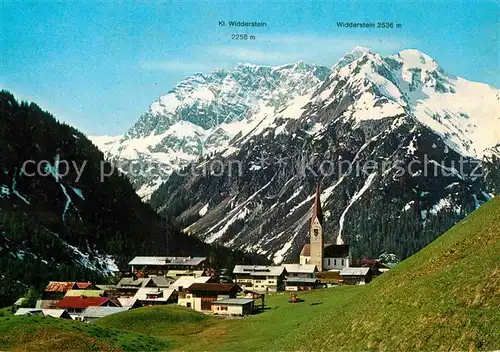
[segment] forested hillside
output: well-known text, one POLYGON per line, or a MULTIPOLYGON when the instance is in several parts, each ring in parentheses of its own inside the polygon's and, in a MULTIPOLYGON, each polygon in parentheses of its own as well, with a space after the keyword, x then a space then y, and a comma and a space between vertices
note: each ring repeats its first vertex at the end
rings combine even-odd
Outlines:
POLYGON ((102 153, 80 132, 70 126, 57 122, 52 115, 43 111, 34 103, 18 103, 12 94, 3 90, 0 95, 0 306, 12 303, 15 298, 32 286, 38 288, 50 280, 103 280, 115 266, 122 268, 132 256, 161 254, 182 255, 205 255, 222 264, 231 259, 243 260, 241 252, 237 253, 209 246, 196 239, 182 234, 153 211, 148 205, 141 202, 126 178, 116 172, 111 174, 108 166, 104 163, 102 153), (107 176, 101 177, 101 167, 106 169, 107 176))

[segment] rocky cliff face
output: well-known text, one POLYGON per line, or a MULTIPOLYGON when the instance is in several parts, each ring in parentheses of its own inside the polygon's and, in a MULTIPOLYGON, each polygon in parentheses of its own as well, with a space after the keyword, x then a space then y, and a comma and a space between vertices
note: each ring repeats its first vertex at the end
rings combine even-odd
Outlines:
MULTIPOLYGON (((471 82, 447 73, 431 58, 417 50, 406 50, 388 57, 383 57, 364 48, 357 48, 344 56, 331 70, 302 64, 266 69, 254 66, 240 66, 234 71, 264 72, 258 87, 264 86, 264 79, 273 72, 286 69, 294 73, 288 82, 308 82, 301 85, 295 83, 274 85, 253 104, 235 106, 258 106, 258 109, 244 109, 227 125, 236 126, 229 138, 221 131, 217 147, 207 148, 187 166, 180 166, 151 197, 152 207, 175 218, 185 231, 206 241, 262 254, 275 261, 295 260, 301 247, 308 240, 306 231, 316 182, 321 183, 327 240, 334 241, 340 239, 352 245, 355 255, 376 256, 384 252, 396 253, 400 257, 408 256, 428 243, 473 209, 492 196, 495 173, 488 170, 498 170, 498 159, 490 159, 500 141, 500 126, 498 114, 499 91, 485 84, 471 82), (494 180, 486 180, 478 163, 483 158, 490 160, 487 174, 494 180), (300 67, 308 68, 304 77, 300 67), (287 98, 277 99, 283 93, 287 98)), ((197 127, 201 131, 224 129, 225 123, 215 125, 205 118, 197 127)), ((192 124, 194 120, 182 117, 177 123, 171 117, 158 123, 171 127, 180 124, 192 124)), ((146 116, 166 116, 169 104, 160 100, 154 106, 162 106, 160 115, 156 115, 153 106, 146 116)), ((133 140, 139 142, 136 134, 129 132, 117 145, 133 140)), ((211 99, 202 115, 206 117, 216 110, 211 99)), ((154 138, 157 130, 142 139, 154 138)), ((145 153, 146 159, 155 153, 145 153)), ((150 120, 144 115, 140 121, 150 120)))
POLYGON ((329 68, 297 62, 293 64, 276 67, 269 67, 246 64, 238 64, 232 71, 218 70, 208 75, 198 74, 186 78, 167 94, 161 97, 150 106, 148 110, 124 136, 116 138, 90 137, 104 152, 107 158, 114 161, 128 176, 142 198, 147 200, 153 191, 173 172, 204 155, 210 154, 227 147, 233 138, 243 131, 256 127, 260 121, 259 116, 274 114, 298 97, 306 95, 320 82, 327 78, 330 72, 329 68))

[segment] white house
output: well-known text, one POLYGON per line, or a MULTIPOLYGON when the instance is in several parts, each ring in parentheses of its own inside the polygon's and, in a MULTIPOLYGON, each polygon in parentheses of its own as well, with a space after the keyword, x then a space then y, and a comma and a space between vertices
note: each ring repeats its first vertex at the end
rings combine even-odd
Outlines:
POLYGON ((196 297, 191 293, 184 293, 186 294, 179 295, 177 304, 183 307, 189 308, 198 311, 202 311, 202 307, 201 302, 202 304, 202 298, 200 297, 196 297))
POLYGON ((316 273, 318 272, 316 265, 312 264, 283 264, 286 270, 285 291, 297 291, 310 290, 316 288, 318 282, 316 277, 316 273))
POLYGON ((221 315, 244 315, 251 314, 253 310, 254 306, 254 300, 247 298, 229 298, 225 299, 219 300, 212 303, 212 310, 214 314, 221 315))
POLYGON ((235 283, 239 285, 244 289, 269 292, 280 291, 284 289, 284 282, 286 271, 285 266, 268 266, 246 265, 236 265, 233 271, 233 274, 235 279, 235 283))
POLYGON ((234 284, 208 283, 194 283, 183 292, 179 292, 178 301, 178 305, 204 312, 211 311, 213 302, 225 299, 236 298, 237 293, 241 291, 241 289, 238 285, 234 284))
POLYGON ((286 272, 286 277, 288 278, 292 277, 315 278, 318 271, 317 267, 315 265, 311 264, 284 264, 281 266, 285 267, 287 274, 286 272))

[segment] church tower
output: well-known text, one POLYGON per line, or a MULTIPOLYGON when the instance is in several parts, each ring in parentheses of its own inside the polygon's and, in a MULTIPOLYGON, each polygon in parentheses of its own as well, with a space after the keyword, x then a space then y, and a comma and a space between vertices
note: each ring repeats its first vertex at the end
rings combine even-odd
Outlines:
POLYGON ((320 192, 320 188, 319 183, 316 188, 316 193, 314 202, 312 215, 309 234, 310 234, 310 264, 316 265, 318 271, 323 271, 323 251, 324 247, 323 230, 323 215, 321 207, 320 192))

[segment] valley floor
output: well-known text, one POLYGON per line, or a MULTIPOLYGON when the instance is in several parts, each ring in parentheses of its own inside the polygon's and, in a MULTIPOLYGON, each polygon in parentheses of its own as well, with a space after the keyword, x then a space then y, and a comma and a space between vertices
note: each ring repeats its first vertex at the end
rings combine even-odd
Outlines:
POLYGON ((0 316, 0 349, 29 350, 104 350, 167 349, 195 351, 208 350, 295 350, 304 348, 303 343, 314 329, 329 331, 328 327, 319 325, 324 320, 341 318, 342 310, 346 303, 366 288, 361 286, 348 286, 301 293, 300 296, 305 302, 289 303, 289 293, 278 293, 266 296, 266 308, 251 316, 225 319, 207 316, 189 309, 172 305, 140 308, 101 319, 94 324, 90 324, 47 317, 12 316, 5 308, 0 316))
POLYGON ((238 351, 372 351, 488 351, 500 349, 500 240, 500 198, 497 197, 480 208, 462 222, 392 270, 364 286, 346 286, 298 294, 305 302, 288 303, 289 294, 266 295, 266 310, 248 317, 223 320, 174 305, 140 308, 102 318, 92 324, 88 324, 47 317, 12 316, 5 309, 0 311, 0 350, 28 350, 117 351, 121 350, 238 351))
POLYGON ((480 309, 458 310, 443 306, 440 314, 422 314, 417 302, 408 301, 406 310, 401 312, 401 305, 396 301, 392 308, 380 310, 378 303, 363 299, 371 288, 367 286, 348 286, 305 292, 299 295, 305 302, 289 303, 289 294, 268 295, 265 309, 254 315, 241 318, 219 319, 178 306, 161 306, 141 308, 103 318, 94 324, 89 324, 46 317, 8 316, 0 317, 0 349, 27 350, 119 351, 124 350, 225 351, 331 351, 346 350, 350 351, 373 350, 454 350, 459 346, 463 349, 477 350, 499 348, 500 339, 495 336, 495 325, 500 322, 498 312, 493 320, 480 309), (396 316, 408 317, 400 320, 396 316))

